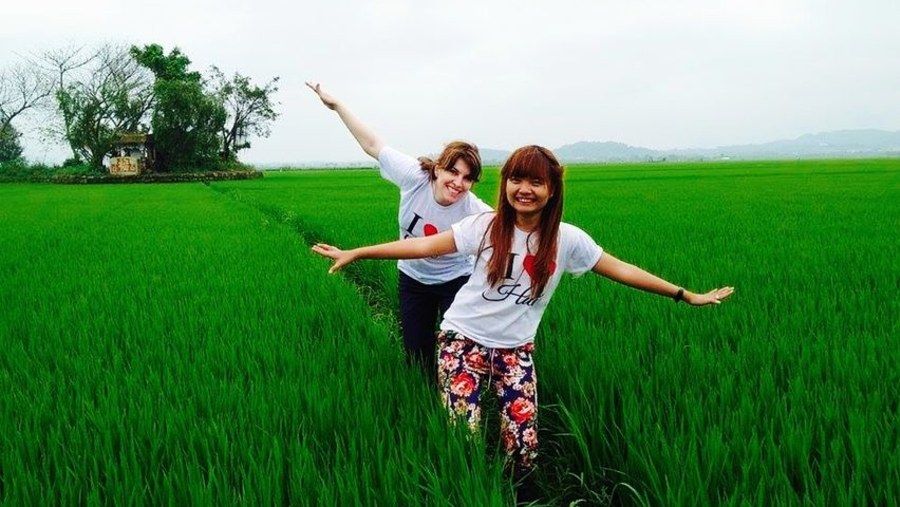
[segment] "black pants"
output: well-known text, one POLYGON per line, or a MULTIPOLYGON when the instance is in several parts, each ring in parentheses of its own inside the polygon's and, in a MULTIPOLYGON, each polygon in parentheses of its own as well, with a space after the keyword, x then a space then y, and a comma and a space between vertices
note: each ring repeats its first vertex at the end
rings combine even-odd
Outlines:
POLYGON ((436 363, 435 359, 436 343, 436 323, 449 307, 458 291, 468 280, 468 275, 441 284, 431 285, 422 284, 400 271, 399 276, 399 296, 400 318, 404 344, 408 361, 420 363, 429 379, 436 379, 436 363))

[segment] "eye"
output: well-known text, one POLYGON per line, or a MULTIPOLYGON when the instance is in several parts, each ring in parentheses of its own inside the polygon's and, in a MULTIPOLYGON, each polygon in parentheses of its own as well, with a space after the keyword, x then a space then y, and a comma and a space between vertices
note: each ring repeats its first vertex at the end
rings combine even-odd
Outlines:
POLYGON ((470 176, 465 176, 464 179, 465 181, 470 182, 474 182, 474 179, 470 176))
POLYGON ((509 181, 515 184, 517 184, 521 182, 521 179, 518 177, 511 177, 510 176, 509 181))
POLYGON ((543 180, 538 178, 535 178, 531 180, 531 184, 534 186, 542 186, 544 185, 544 181, 543 180))

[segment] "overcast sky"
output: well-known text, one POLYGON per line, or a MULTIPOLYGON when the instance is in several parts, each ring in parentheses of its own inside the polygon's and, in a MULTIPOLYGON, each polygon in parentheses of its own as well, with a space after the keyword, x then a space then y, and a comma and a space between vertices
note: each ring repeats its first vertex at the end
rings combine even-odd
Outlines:
MULTIPOLYGON (((608 1, 428 1, 378 0, 373 2, 241 0, 127 2, 122 0, 4 1, 0 37, 0 68, 24 55, 74 44, 117 43, 179 47, 201 72, 215 64, 228 74, 238 70, 260 84, 279 75, 279 117, 268 139, 250 139, 253 145, 241 158, 251 163, 363 160, 367 158, 333 112, 326 110, 302 82, 317 79, 392 145, 411 154, 434 153, 451 139, 467 139, 485 148, 512 149, 531 142, 552 148, 579 141, 616 141, 655 149, 702 147, 763 142, 830 130, 863 128, 900 129, 900 0, 608 1)), ((33 160, 60 161, 66 150, 45 146, 29 134, 26 155, 33 160)))

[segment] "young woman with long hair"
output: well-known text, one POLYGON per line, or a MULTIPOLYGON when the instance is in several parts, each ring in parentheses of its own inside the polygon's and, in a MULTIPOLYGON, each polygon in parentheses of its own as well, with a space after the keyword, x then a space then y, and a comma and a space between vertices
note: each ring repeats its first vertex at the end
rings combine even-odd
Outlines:
POLYGON ((564 196, 563 168, 549 150, 538 146, 527 146, 514 151, 502 168, 497 211, 468 217, 453 225, 452 230, 431 237, 358 248, 344 251, 325 244, 313 246, 314 252, 335 260, 329 272, 335 272, 350 262, 366 258, 416 258, 457 252, 476 256, 475 269, 469 281, 461 288, 441 324, 438 354, 438 373, 442 402, 451 413, 464 418, 474 429, 480 421, 480 393, 483 382, 493 378, 493 387, 500 399, 501 442, 514 464, 517 475, 526 474, 533 465, 537 450, 537 398, 535 369, 533 361, 534 339, 543 313, 564 272, 578 275, 591 271, 628 286, 698 306, 718 304, 732 294, 733 287, 718 288, 702 294, 691 292, 605 253, 583 230, 561 222, 564 196))
MULTIPOLYGON (((322 89, 321 84, 308 82, 307 86, 315 92, 326 107, 335 111, 366 153, 378 161, 382 177, 400 188, 400 201, 398 218, 400 239, 426 237, 450 230, 451 225, 470 215, 492 210, 470 191, 481 175, 481 161, 478 149, 474 144, 460 141, 449 142, 435 161, 425 157, 414 158, 385 145, 379 137, 350 111, 346 105, 322 89)), ((439 256, 399 261, 399 310, 404 345, 408 359, 421 364, 432 379, 435 371, 435 329, 439 316, 446 312, 457 291, 467 280, 473 269, 472 257, 459 253, 450 252, 439 256)))

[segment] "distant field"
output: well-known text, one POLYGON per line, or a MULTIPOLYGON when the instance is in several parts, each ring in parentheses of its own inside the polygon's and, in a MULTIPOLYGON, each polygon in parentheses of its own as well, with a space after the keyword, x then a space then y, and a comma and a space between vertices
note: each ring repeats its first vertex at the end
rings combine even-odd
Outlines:
MULTIPOLYGON (((372 171, 267 173, 263 180, 193 184, 100 186, 0 184, 0 504, 84 503, 378 505, 507 505, 512 498, 490 424, 474 442, 446 428, 446 417, 418 373, 405 367, 396 332, 396 269, 393 262, 363 261, 341 276, 326 276, 327 262, 310 254, 307 243, 317 240, 348 246, 396 238, 397 190, 372 171)), ((565 220, 586 230, 610 253, 695 290, 733 284, 738 292, 719 308, 689 308, 590 276, 563 281, 548 310, 536 342, 540 378, 541 484, 547 504, 605 501, 604 479, 619 484, 612 494, 626 505, 890 505, 900 499, 900 234, 900 160, 576 166, 568 168, 565 220)), ((497 171, 489 169, 475 191, 490 204, 496 201, 497 171)))

